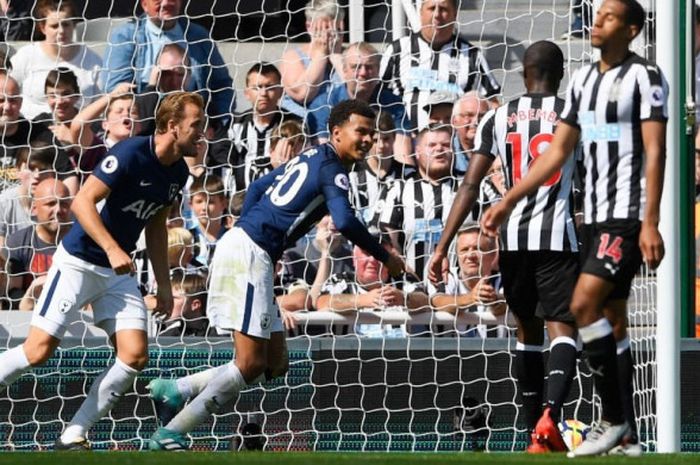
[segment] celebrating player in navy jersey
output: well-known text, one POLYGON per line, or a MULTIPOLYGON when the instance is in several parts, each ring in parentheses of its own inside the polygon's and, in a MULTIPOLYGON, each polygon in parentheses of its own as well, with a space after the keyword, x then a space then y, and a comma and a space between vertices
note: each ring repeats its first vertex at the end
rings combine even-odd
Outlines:
POLYGON ((366 103, 356 100, 346 100, 332 110, 328 123, 331 134, 329 143, 313 147, 251 184, 245 200, 241 216, 234 227, 221 238, 212 261, 207 311, 211 322, 219 331, 234 331, 235 360, 223 366, 214 368, 177 380, 155 380, 148 386, 162 420, 170 419, 164 427, 157 430, 148 445, 155 450, 181 450, 187 448, 186 434, 226 403, 235 398, 243 387, 285 374, 288 365, 286 345, 282 323, 273 293, 274 265, 284 250, 309 231, 311 227, 329 212, 338 231, 384 264, 393 276, 402 272, 403 262, 396 254, 388 253, 356 218, 348 197, 349 182, 347 170, 352 164, 365 158, 373 143, 375 114, 366 103), (186 407, 171 419, 171 412, 179 410, 187 398, 194 398, 186 407))
POLYGON ((668 87, 659 67, 629 51, 629 45, 642 29, 647 14, 636 0, 605 0, 597 12, 591 36, 592 45, 601 51, 601 61, 582 67, 571 79, 562 118, 550 147, 532 167, 526 177, 483 217, 482 226, 494 236, 498 227, 508 216, 518 201, 542 185, 565 164, 576 143, 581 140, 584 152, 585 176, 584 225, 582 229, 582 271, 575 288, 571 305, 602 406, 602 420, 588 433, 586 441, 569 454, 573 456, 601 455, 605 453, 642 454, 637 436, 632 387, 633 364, 626 329, 626 305, 632 281, 643 259, 651 269, 656 268, 664 256, 663 241, 658 230, 660 200, 663 186, 668 87))
MULTIPOLYGON (((558 175, 530 196, 520 201, 501 232, 501 251, 499 258, 506 300, 517 319, 516 371, 522 399, 524 419, 533 439, 527 450, 531 453, 568 450, 557 428, 561 408, 568 394, 575 367, 577 349, 574 319, 569 310, 570 300, 578 274, 578 246, 574 227, 572 188, 574 160, 572 155, 558 175), (543 318, 546 322, 550 344, 549 369, 547 387, 547 407, 543 413, 544 365, 542 350, 544 341, 543 318), (539 304, 541 308, 541 317, 535 312, 539 304)), ((508 189, 525 175, 540 146, 551 141, 565 102, 556 96, 563 73, 564 58, 560 49, 551 42, 542 41, 532 44, 526 51, 523 63, 526 94, 486 114, 478 127, 474 152, 441 238, 429 265, 429 278, 436 283, 447 270, 446 252, 454 236, 478 196, 478 188, 496 156, 502 159, 508 189)))
POLYGON ((0 354, 0 383, 8 385, 29 369, 45 362, 58 346, 68 325, 80 318, 79 310, 90 303, 96 325, 106 331, 116 351, 115 362, 94 381, 84 402, 56 443, 56 449, 90 449, 86 434, 90 427, 104 416, 133 384, 135 377, 147 364, 147 312, 136 281, 130 274, 134 269, 130 255, 141 232, 145 228, 146 241, 158 285, 157 305, 153 312, 168 314, 173 306, 168 270, 166 221, 171 203, 185 183, 188 175, 188 168, 182 157, 196 155, 204 124, 203 102, 198 94, 180 92, 166 97, 158 109, 155 136, 128 139, 114 146, 77 194, 71 207, 77 220, 55 253, 42 293, 35 308, 28 337, 23 344, 0 354))

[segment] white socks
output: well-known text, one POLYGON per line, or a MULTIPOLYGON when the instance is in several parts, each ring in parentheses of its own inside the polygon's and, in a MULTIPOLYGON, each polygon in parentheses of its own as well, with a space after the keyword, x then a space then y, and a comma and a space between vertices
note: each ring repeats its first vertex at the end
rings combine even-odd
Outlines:
POLYGON ((19 345, 0 354, 0 385, 4 385, 8 386, 18 379, 22 374, 29 370, 31 366, 27 358, 22 345, 19 345))
POLYGON ((210 382, 214 377, 218 375, 220 370, 222 374, 226 369, 226 365, 213 367, 176 380, 177 389, 184 400, 190 399, 198 395, 210 382))
POLYGON ((206 386, 182 411, 177 414, 165 428, 183 434, 187 433, 203 422, 212 414, 217 412, 221 406, 238 396, 239 392, 246 387, 246 383, 239 369, 232 361, 223 366, 212 370, 219 370, 206 386))
MULTIPOLYGON (((217 367, 213 367, 176 380, 177 388, 183 399, 186 400, 196 397, 210 383, 213 378, 223 374, 228 370, 227 365, 217 367)), ((266 382, 266 375, 263 373, 247 385, 251 385, 266 382)))
POLYGON ((91 427, 112 409, 126 391, 130 388, 139 372, 123 362, 117 357, 114 364, 95 379, 86 398, 66 429, 61 436, 61 442, 70 443, 85 437, 87 431, 91 427))

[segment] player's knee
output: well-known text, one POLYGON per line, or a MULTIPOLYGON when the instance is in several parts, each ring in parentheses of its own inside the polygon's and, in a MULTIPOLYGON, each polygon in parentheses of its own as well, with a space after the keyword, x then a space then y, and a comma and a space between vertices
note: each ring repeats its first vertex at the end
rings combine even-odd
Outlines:
POLYGON ((148 362, 148 356, 147 352, 141 352, 137 351, 131 352, 121 350, 118 355, 119 359, 125 364, 131 368, 138 371, 142 371, 146 366, 148 362))
POLYGON ((570 305, 570 310, 575 319, 579 326, 583 323, 586 324, 590 324, 586 320, 588 319, 590 314, 595 310, 591 305, 590 302, 585 299, 579 298, 574 297, 570 305))
POLYGON ((251 357, 237 357, 236 364, 244 378, 249 382, 263 374, 267 368, 266 360, 262 357, 249 356, 251 357))
POLYGON ((271 378, 275 378, 284 376, 287 372, 289 367, 289 362, 287 354, 280 358, 278 362, 274 363, 273 365, 269 367, 269 370, 271 378))
POLYGON ((35 341, 27 340, 23 345, 26 357, 31 366, 36 366, 45 363, 52 355, 55 348, 49 341, 35 341))

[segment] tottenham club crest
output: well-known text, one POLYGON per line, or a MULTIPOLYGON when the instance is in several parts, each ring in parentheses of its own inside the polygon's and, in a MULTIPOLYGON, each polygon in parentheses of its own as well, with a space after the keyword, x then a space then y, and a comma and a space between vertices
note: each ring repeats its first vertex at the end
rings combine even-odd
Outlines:
POLYGON ((109 174, 115 172, 118 167, 118 161, 117 157, 113 155, 109 155, 103 160, 101 164, 101 168, 104 173, 109 174))
POLYGON ((170 184, 168 197, 170 201, 173 201, 179 192, 180 188, 178 184, 170 184))
POLYGON ((63 314, 65 314, 69 312, 72 307, 73 307, 74 303, 68 300, 64 299, 59 302, 58 306, 58 310, 63 314))
POLYGON ((266 314, 262 314, 261 317, 261 329, 266 330, 270 327, 271 319, 270 315, 266 314))

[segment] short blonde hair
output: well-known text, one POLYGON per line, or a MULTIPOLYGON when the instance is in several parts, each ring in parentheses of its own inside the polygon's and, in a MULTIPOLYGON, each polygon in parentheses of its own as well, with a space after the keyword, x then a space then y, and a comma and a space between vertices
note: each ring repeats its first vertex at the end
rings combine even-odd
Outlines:
POLYGON ((203 98, 199 94, 192 92, 176 92, 166 96, 158 107, 156 117, 156 133, 166 133, 168 121, 172 120, 178 123, 182 120, 186 104, 191 104, 195 105, 202 111, 204 107, 203 98))
POLYGON ((311 0, 306 4, 305 11, 305 16, 307 21, 312 21, 320 17, 325 17, 337 20, 344 20, 344 11, 341 9, 336 0, 311 0))
POLYGON ((182 257, 186 247, 194 245, 194 238, 191 232, 184 228, 180 227, 168 229, 168 263, 179 263, 180 258, 182 257))

